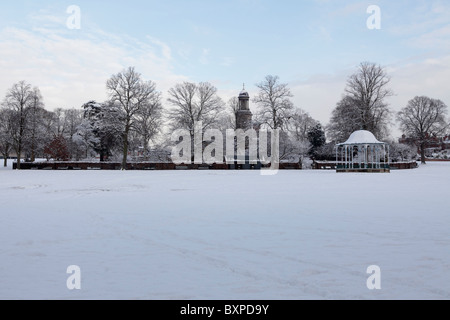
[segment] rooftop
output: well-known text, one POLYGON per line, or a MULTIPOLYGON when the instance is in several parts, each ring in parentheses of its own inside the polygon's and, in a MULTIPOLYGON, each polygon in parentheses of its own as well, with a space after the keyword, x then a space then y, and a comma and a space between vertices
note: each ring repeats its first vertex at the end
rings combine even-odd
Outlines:
POLYGON ((384 142, 382 142, 378 141, 375 137, 370 131, 364 130, 360 130, 352 133, 346 142, 339 144, 340 145, 345 145, 366 144, 384 144, 384 142))

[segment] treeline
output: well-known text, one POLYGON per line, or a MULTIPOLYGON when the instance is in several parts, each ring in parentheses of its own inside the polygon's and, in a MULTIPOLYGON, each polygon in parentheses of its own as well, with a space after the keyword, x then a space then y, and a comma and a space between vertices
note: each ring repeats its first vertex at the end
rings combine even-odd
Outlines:
MULTIPOLYGON (((168 99, 164 101, 154 82, 145 80, 132 66, 108 78, 106 85, 108 99, 104 102, 88 101, 81 108, 46 110, 40 90, 24 81, 14 84, 7 92, 2 102, 0 112, 0 151, 5 161, 13 152, 18 157, 18 169, 23 154, 28 162, 40 158, 59 160, 86 160, 99 156, 101 161, 111 160, 120 161, 124 169, 130 155, 138 160, 168 161, 172 143, 169 138, 174 129, 186 129, 193 132, 196 123, 201 121, 205 129, 212 128, 223 130, 236 128, 236 120, 239 103, 237 96, 225 102, 219 97, 217 88, 206 82, 197 83, 185 82, 176 85, 167 92, 168 99)), ((362 129, 371 131, 380 139, 388 138, 393 115, 386 101, 393 93, 389 88, 390 79, 382 67, 372 63, 362 63, 354 74, 349 77, 342 99, 338 102, 328 125, 324 127, 306 112, 293 104, 291 92, 287 84, 281 83, 279 77, 270 75, 257 84, 258 93, 252 100, 258 109, 253 119, 256 128, 280 129, 280 159, 298 162, 307 157, 317 159, 332 159, 334 155, 334 143, 346 140, 353 131, 362 129)), ((427 137, 443 133, 448 127, 445 117, 447 107, 442 101, 425 97, 415 97, 396 115, 402 130, 410 136, 419 139, 425 147, 427 137)), ((410 147, 393 144, 394 155, 404 158, 415 152, 410 147)))

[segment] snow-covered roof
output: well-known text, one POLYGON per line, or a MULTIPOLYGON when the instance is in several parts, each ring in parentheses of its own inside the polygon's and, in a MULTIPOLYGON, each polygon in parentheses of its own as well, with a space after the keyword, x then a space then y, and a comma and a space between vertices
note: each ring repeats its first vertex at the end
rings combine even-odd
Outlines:
POLYGON ((244 96, 248 97, 249 95, 249 94, 245 89, 241 91, 239 95, 240 96, 244 96))
POLYGON ((383 142, 378 141, 375 137, 370 131, 364 130, 360 130, 352 133, 346 142, 337 145, 346 145, 367 144, 386 144, 383 142))

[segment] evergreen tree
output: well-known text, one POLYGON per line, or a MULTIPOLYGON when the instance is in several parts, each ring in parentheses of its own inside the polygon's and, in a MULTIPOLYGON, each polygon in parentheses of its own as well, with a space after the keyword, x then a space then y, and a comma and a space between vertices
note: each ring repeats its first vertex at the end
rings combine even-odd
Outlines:
POLYGON ((311 157, 311 158, 315 159, 317 156, 318 149, 325 145, 326 140, 325 135, 325 133, 320 123, 319 123, 309 129, 307 135, 311 146, 308 153, 311 157))

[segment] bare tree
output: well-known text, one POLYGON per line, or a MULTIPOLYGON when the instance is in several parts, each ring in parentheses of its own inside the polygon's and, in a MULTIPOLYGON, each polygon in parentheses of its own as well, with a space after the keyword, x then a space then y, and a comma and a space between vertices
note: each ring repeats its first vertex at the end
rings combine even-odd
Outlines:
POLYGON ((189 130, 192 138, 193 138, 195 127, 195 123, 201 121, 203 125, 203 129, 209 128, 217 122, 224 108, 224 104, 222 100, 217 94, 217 88, 209 83, 201 83, 197 84, 188 82, 181 83, 183 84, 178 84, 168 92, 169 96, 168 101, 174 108, 168 112, 171 120, 170 126, 174 129, 184 129, 189 130))
POLYGON ((259 107, 257 117, 260 122, 267 125, 273 129, 284 129, 291 115, 291 111, 293 108, 293 103, 289 100, 293 96, 287 84, 283 84, 279 82, 279 77, 277 76, 267 75, 265 80, 255 85, 259 88, 259 93, 253 100, 259 107))
POLYGON ((147 104, 144 104, 137 114, 136 127, 136 132, 146 155, 150 151, 149 142, 154 139, 157 134, 161 132, 163 112, 163 109, 161 101, 161 93, 156 93, 158 94, 153 95, 147 104))
POLYGON ((68 109, 64 110, 64 138, 66 139, 71 158, 80 158, 82 151, 78 147, 78 145, 74 142, 74 138, 77 132, 78 128, 81 124, 83 120, 83 114, 84 114, 83 110, 79 109, 71 108, 73 109, 68 109))
POLYGON ((308 130, 312 127, 314 127, 318 122, 311 117, 307 112, 297 107, 291 111, 291 114, 288 123, 288 130, 296 141, 304 141, 308 140, 308 130))
POLYGON ((151 81, 146 82, 141 78, 141 74, 135 71, 134 67, 129 67, 129 68, 111 77, 107 82, 107 90, 108 90, 111 103, 117 107, 122 112, 123 116, 122 126, 121 130, 122 134, 123 146, 122 170, 126 170, 127 166, 128 147, 130 130, 133 130, 137 116, 143 107, 149 104, 157 93, 155 84, 151 81))
POLYGON ((394 94, 388 87, 390 79, 385 70, 380 66, 376 64, 368 62, 364 62, 359 65, 358 71, 349 77, 343 98, 338 104, 333 113, 329 128, 333 136, 345 139, 348 138, 348 131, 362 130, 366 130, 370 131, 379 138, 387 136, 391 117, 391 112, 385 100, 394 94))
POLYGON ((385 99, 393 95, 393 93, 388 87, 390 80, 385 70, 379 65, 368 62, 364 62, 360 64, 358 71, 349 78, 347 82, 346 94, 352 99, 359 114, 359 121, 362 129, 370 131, 375 134, 382 135, 386 129, 389 122, 390 111, 385 99))
POLYGON ((54 139, 53 138, 57 136, 57 130, 59 123, 59 119, 56 113, 54 112, 43 109, 42 112, 41 121, 43 133, 43 140, 47 143, 54 139))
POLYGON ((65 127, 64 110, 63 108, 56 108, 52 113, 52 118, 53 116, 51 130, 53 135, 51 139, 53 140, 55 137, 60 136, 64 134, 66 129, 65 127))
POLYGON ((445 119, 445 115, 447 112, 447 106, 440 100, 432 99, 425 96, 417 96, 409 101, 406 107, 401 110, 397 115, 397 119, 400 123, 400 127, 403 132, 418 141, 421 153, 421 162, 425 165, 425 150, 429 138, 443 134, 448 127, 445 119))
POLYGON ((21 157, 26 139, 27 135, 29 132, 27 115, 29 108, 33 101, 35 93, 30 84, 28 84, 24 81, 20 81, 12 86, 12 88, 8 90, 2 105, 13 111, 12 118, 13 124, 11 132, 11 139, 13 147, 17 154, 17 169, 20 169, 21 157))
MULTIPOLYGON (((217 95, 217 88, 211 84, 206 82, 202 82, 198 84, 185 82, 170 89, 168 93, 169 95, 168 101, 173 108, 168 113, 170 120, 169 124, 172 131, 178 129, 184 129, 189 131, 190 135, 192 149, 192 160, 194 160, 195 144, 194 146, 196 130, 202 130, 196 134, 202 134, 205 130, 214 126, 220 126, 225 105, 221 98, 217 95), (202 122, 202 126, 200 129, 196 124, 202 122)), ((204 145, 198 147, 203 148, 204 145)))
POLYGON ((41 127, 42 129, 42 118, 44 107, 43 99, 39 89, 34 87, 28 112, 30 136, 28 141, 30 157, 31 162, 35 162, 36 154, 40 148, 43 148, 41 127))
POLYGON ((228 102, 228 109, 231 114, 231 116, 229 116, 230 129, 237 129, 237 121, 238 113, 240 106, 239 99, 236 97, 232 97, 228 102))
POLYGON ((4 167, 7 167, 7 160, 12 150, 12 138, 11 134, 13 125, 13 119, 12 115, 13 111, 8 109, 3 109, 0 113, 0 152, 3 157, 4 161, 4 167))

